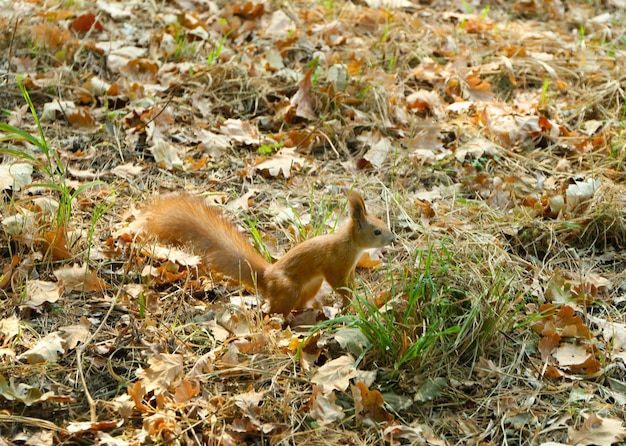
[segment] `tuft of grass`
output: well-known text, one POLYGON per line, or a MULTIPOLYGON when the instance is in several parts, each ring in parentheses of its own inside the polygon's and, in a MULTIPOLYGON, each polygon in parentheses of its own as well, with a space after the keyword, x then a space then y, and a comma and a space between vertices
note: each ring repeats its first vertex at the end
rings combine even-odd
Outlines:
MULTIPOLYGON (((218 61, 223 49, 225 43, 229 36, 232 32, 232 29, 224 35, 218 44, 214 46, 207 57, 207 66, 211 66, 218 61)), ((222 19, 223 23, 225 23, 225 19, 222 19)))
POLYGON ((57 223, 60 228, 70 219, 72 212, 72 201, 85 190, 94 186, 107 184, 98 180, 85 183, 72 192, 71 188, 67 185, 66 170, 58 151, 50 146, 46 139, 44 131, 34 105, 28 92, 22 82, 22 78, 18 77, 16 81, 22 95, 28 105, 38 130, 37 137, 24 130, 5 123, 0 123, 0 131, 5 133, 0 139, 0 144, 12 141, 23 141, 32 145, 44 155, 44 160, 39 159, 36 154, 30 153, 27 148, 19 149, 4 146, 0 147, 0 152, 29 163, 47 178, 47 181, 32 184, 24 187, 39 187, 49 189, 58 193, 59 197, 59 205, 57 213, 57 223))
POLYGON ((354 307, 356 312, 355 324, 371 342, 376 363, 397 371, 426 354, 440 342, 451 342, 461 330, 458 320, 460 307, 456 301, 464 292, 449 287, 444 278, 454 268, 450 253, 443 245, 442 256, 437 255, 432 246, 425 252, 417 250, 412 269, 398 281, 391 278, 392 298, 380 307, 362 295, 355 293, 354 307))

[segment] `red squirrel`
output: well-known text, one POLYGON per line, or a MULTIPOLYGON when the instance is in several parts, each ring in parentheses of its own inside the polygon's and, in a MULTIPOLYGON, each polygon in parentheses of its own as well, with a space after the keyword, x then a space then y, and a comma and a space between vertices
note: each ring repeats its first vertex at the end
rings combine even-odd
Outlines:
MULTIPOLYGON (((175 193, 154 199, 145 210, 147 214, 144 229, 163 242, 190 246, 196 254, 201 256, 211 270, 232 279, 253 291, 257 289, 261 296, 267 301, 271 312, 287 315, 294 309, 300 309, 317 294, 324 279, 335 289, 346 287, 353 283, 356 265, 364 249, 387 246, 396 239, 383 221, 367 214, 361 193, 350 191, 349 196, 350 219, 334 233, 314 237, 295 246, 274 263, 270 263, 256 251, 243 234, 222 213, 219 209, 187 193, 175 193)), ((339 290, 345 301, 347 296, 346 290, 339 290)))

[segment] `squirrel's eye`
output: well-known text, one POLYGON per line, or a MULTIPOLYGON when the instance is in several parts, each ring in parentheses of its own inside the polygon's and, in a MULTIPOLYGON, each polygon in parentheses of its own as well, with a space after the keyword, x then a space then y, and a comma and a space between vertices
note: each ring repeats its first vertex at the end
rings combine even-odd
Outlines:
POLYGON ((382 231, 379 229, 375 229, 374 233, 376 236, 381 235, 382 231))

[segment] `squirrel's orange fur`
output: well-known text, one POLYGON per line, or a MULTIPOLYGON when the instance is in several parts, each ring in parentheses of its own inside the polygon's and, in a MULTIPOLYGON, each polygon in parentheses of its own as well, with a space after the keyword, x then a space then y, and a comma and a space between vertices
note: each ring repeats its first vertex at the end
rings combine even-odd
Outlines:
POLYGON ((189 245, 212 270, 237 281, 250 289, 257 288, 263 298, 269 302, 271 312, 287 314, 293 309, 301 308, 316 295, 325 279, 335 289, 348 286, 353 282, 356 265, 364 249, 387 246, 396 238, 382 221, 367 214, 363 198, 358 192, 352 191, 349 195, 350 219, 333 234, 317 236, 298 244, 273 264, 266 261, 252 246, 235 225, 225 218, 219 209, 187 193, 177 193, 155 198, 146 209, 147 214, 145 229, 148 233, 153 234, 162 242, 189 245))

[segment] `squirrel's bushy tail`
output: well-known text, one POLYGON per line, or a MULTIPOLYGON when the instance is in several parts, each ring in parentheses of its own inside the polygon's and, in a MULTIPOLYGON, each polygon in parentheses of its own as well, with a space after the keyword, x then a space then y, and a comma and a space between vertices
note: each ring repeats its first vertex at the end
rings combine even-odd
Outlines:
POLYGON ((201 256, 211 270, 241 283, 254 290, 257 281, 264 273, 269 264, 253 247, 244 235, 238 231, 235 225, 225 218, 219 209, 208 204, 204 200, 185 193, 176 193, 157 198, 151 201, 145 210, 146 214, 145 230, 154 235, 162 242, 190 246, 196 254, 201 256))

